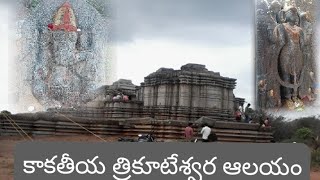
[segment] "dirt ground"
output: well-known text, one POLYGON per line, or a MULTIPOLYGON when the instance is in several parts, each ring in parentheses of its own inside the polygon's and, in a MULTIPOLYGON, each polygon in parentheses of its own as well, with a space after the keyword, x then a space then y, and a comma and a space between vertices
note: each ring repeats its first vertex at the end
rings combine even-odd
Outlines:
MULTIPOLYGON (((17 142, 27 141, 19 137, 15 137, 11 136, 12 137, 0 137, 0 180, 13 180, 13 176, 14 172, 13 173, 14 165, 14 154, 13 156, 14 150, 15 144, 19 143, 17 142)), ((98 137, 88 136, 62 136, 60 137, 37 137, 33 139, 36 141, 48 141, 52 142, 56 141, 73 142, 99 142, 103 141, 97 138, 98 137)), ((315 171, 310 174, 311 180, 320 180, 320 172, 315 172, 315 171)), ((103 138, 107 141, 116 141, 116 138, 103 138)))
POLYGON ((320 172, 311 172, 311 176, 310 174, 311 180, 320 180, 320 172))

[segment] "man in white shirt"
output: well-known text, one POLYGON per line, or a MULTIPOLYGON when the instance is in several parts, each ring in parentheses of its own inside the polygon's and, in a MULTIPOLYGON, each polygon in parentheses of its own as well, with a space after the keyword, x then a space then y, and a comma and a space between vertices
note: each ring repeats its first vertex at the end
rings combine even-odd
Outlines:
POLYGON ((208 137, 211 133, 211 129, 206 123, 201 127, 203 127, 200 133, 202 134, 202 138, 203 142, 208 142, 208 137))

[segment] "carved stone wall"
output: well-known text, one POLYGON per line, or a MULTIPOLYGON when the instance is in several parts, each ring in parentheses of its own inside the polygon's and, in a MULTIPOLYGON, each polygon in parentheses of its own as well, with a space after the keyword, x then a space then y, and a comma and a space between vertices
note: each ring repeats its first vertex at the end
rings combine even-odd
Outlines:
POLYGON ((146 77, 145 76, 145 81, 142 85, 143 89, 143 96, 144 106, 169 106, 167 107, 175 106, 195 108, 207 108, 228 109, 233 110, 234 102, 233 90, 236 84, 235 79, 227 78, 221 76, 217 73, 207 70, 203 65, 187 64, 188 65, 182 66, 180 70, 166 69, 162 68, 146 77))
MULTIPOLYGON (((316 83, 315 42, 315 16, 316 18, 315 10, 317 6, 315 0, 307 0, 303 1, 297 0, 260 0, 256 2, 256 14, 255 33, 256 49, 255 53, 256 65, 256 97, 257 107, 263 109, 283 108, 296 109, 300 109, 305 107, 305 105, 310 105, 315 100, 314 85, 316 83), (288 35, 290 30, 285 30, 281 27, 288 27, 290 17, 286 13, 291 10, 297 9, 297 19, 292 27, 297 29, 300 44, 297 50, 286 50, 292 45, 288 45, 290 37, 283 31, 288 31, 288 35), (298 51, 302 53, 302 57, 301 61, 303 62, 301 66, 297 63, 302 70, 290 74, 290 80, 285 78, 284 72, 281 72, 281 68, 287 68, 283 66, 284 53, 288 56, 298 57, 292 54, 299 54, 298 51), (291 97, 292 98, 288 98, 288 90, 291 97)), ((285 66, 291 66, 295 63, 294 58, 285 66)))
MULTIPOLYGON (((207 70, 204 65, 194 64, 189 64, 182 66, 180 70, 169 69, 167 68, 162 68, 146 77, 144 83, 141 84, 142 97, 138 98, 143 101, 144 107, 148 109, 167 109, 168 113, 175 117, 179 116, 179 113, 189 115, 196 114, 202 111, 207 112, 214 109, 217 112, 224 110, 228 110, 230 114, 229 118, 231 119, 235 101, 233 90, 236 84, 236 80, 231 78, 222 77, 219 73, 212 72, 207 70)), ((191 118, 185 117, 186 120, 191 118)), ((219 116, 218 112, 217 116, 219 116)))
MULTIPOLYGON (((146 77, 140 87, 134 86, 130 80, 120 80, 114 83, 110 86, 106 86, 102 87, 103 91, 100 92, 104 95, 97 96, 101 98, 89 103, 100 105, 98 106, 103 112, 102 117, 114 118, 125 117, 153 117, 157 119, 173 119, 193 121, 203 116, 207 116, 213 119, 230 121, 234 120, 233 113, 245 99, 235 98, 233 91, 236 85, 236 79, 229 78, 220 76, 220 74, 207 70, 204 65, 194 64, 188 64, 183 66, 178 70, 162 68, 146 77), (122 99, 112 99, 106 97, 109 95, 116 95, 119 94, 128 95, 134 97, 127 101, 122 99)), ((86 107, 94 107, 89 105, 86 107)))
POLYGON ((36 106, 36 111, 42 110, 52 107, 70 107, 79 105, 90 100, 94 97, 94 90, 107 82, 108 66, 108 34, 111 27, 108 25, 109 19, 104 18, 98 11, 85 0, 52 0, 50 1, 41 1, 34 7, 30 13, 18 20, 17 27, 17 40, 21 49, 18 49, 19 56, 14 60, 15 68, 11 75, 15 90, 12 94, 13 99, 12 103, 21 111, 25 111, 30 106, 36 106))

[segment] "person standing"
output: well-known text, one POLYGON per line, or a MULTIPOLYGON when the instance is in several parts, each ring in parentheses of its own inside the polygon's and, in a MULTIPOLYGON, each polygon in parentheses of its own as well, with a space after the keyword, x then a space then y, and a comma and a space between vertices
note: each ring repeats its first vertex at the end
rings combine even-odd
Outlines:
POLYGON ((193 130, 192 125, 194 124, 190 123, 189 123, 187 127, 185 129, 184 135, 186 140, 189 141, 191 141, 193 138, 193 130))
POLYGON ((268 116, 264 122, 265 127, 271 127, 270 122, 268 116))
POLYGON ((211 128, 207 126, 209 125, 206 123, 204 125, 203 123, 202 129, 200 133, 202 134, 202 141, 205 142, 209 142, 208 138, 211 133, 211 128))
POLYGON ((247 105, 245 109, 245 122, 248 123, 249 123, 249 118, 250 108, 251 104, 250 103, 248 104, 247 105))
POLYGON ((235 118, 237 122, 240 122, 241 120, 241 112, 239 108, 238 110, 236 110, 235 114, 235 118))

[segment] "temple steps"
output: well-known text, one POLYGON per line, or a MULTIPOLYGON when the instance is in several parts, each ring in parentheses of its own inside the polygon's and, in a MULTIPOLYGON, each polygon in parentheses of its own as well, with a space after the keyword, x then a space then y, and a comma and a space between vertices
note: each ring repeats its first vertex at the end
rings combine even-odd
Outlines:
MULTIPOLYGON (((43 114, 38 114, 36 115, 14 115, 10 116, 10 121, 6 118, 0 116, 0 136, 13 135, 18 135, 18 133, 12 124, 18 124, 27 134, 35 136, 43 136, 47 135, 54 136, 61 136, 90 135, 90 133, 82 128, 84 128, 103 137, 122 137, 137 138, 138 134, 153 133, 157 140, 170 141, 180 141, 184 139, 184 129, 188 123, 187 121, 171 120, 155 120, 151 118, 142 118, 122 119, 104 120, 100 118, 85 118, 53 114, 50 116, 43 114)), ((270 142, 272 139, 271 129, 260 129, 259 125, 224 121, 216 121, 212 130, 218 135, 218 141, 225 142, 252 142, 261 143, 270 142)), ((200 132, 201 128, 195 121, 194 126, 194 132, 200 132)), ((196 136, 200 139, 200 133, 196 136)))

